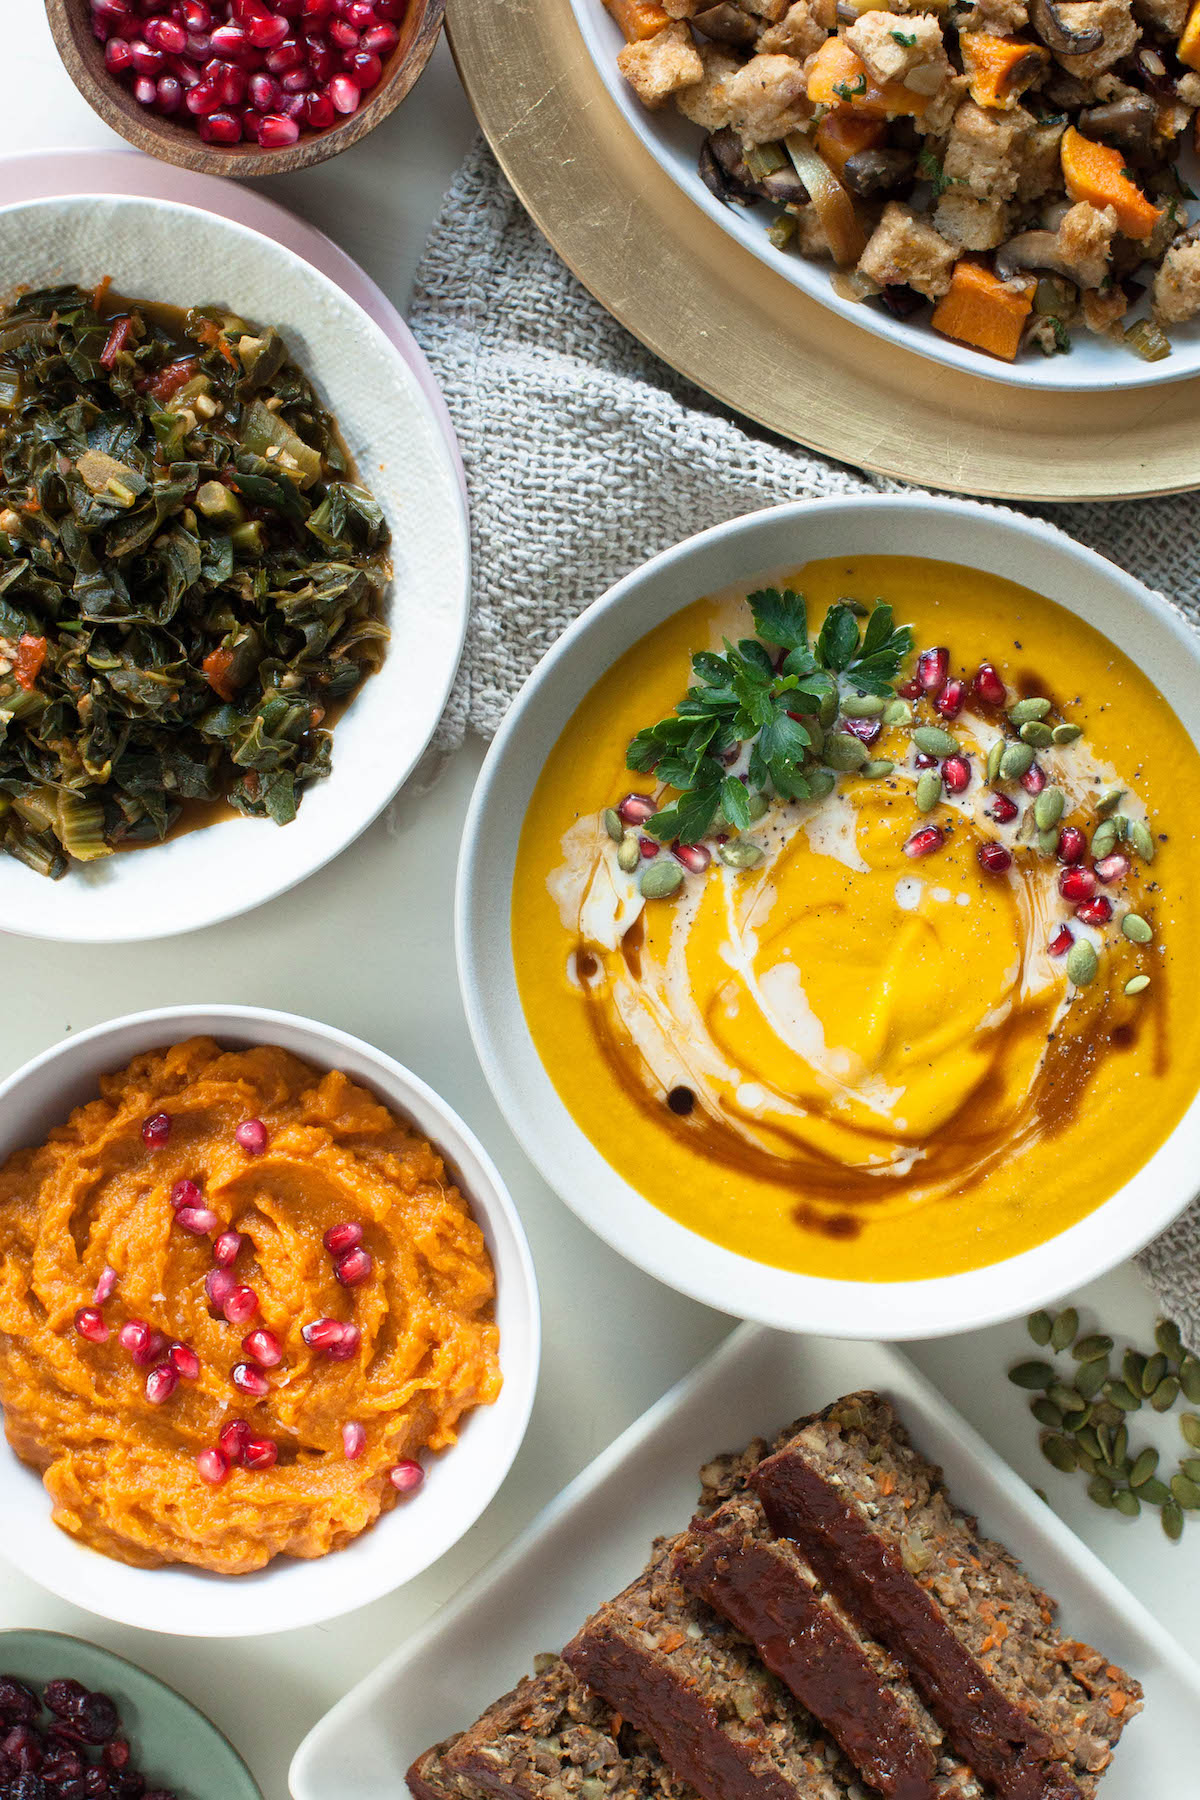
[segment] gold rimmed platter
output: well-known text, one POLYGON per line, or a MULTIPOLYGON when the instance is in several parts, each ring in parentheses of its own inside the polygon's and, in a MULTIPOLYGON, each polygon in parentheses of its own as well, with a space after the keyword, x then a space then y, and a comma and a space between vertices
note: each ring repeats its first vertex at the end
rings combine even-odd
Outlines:
POLYGON ((1125 499, 1179 492, 1200 486, 1200 376, 1140 389, 1081 392, 1027 389, 950 368, 872 334, 821 304, 749 251, 689 199, 622 118, 607 92, 567 0, 448 0, 447 22, 454 55, 476 115, 509 181, 547 239, 592 295, 655 354, 724 404, 770 430, 845 463, 942 490, 1027 501, 1125 499))

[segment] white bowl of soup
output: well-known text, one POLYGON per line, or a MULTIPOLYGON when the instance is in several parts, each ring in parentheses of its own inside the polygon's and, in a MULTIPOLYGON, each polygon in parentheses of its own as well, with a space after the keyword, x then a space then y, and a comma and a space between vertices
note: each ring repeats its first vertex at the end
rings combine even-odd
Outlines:
POLYGON ((541 662, 511 710, 481 773, 464 838, 457 899, 460 975, 473 1036, 494 1094, 527 1152, 570 1207, 612 1246, 664 1282, 726 1311, 801 1331, 896 1339, 956 1331, 1021 1313, 1114 1266, 1167 1226, 1200 1186, 1200 1027, 1187 973, 1200 863, 1183 798, 1200 776, 1200 642, 1162 599, 1050 526, 965 501, 900 497, 793 503, 721 524, 656 557, 597 600, 541 662))

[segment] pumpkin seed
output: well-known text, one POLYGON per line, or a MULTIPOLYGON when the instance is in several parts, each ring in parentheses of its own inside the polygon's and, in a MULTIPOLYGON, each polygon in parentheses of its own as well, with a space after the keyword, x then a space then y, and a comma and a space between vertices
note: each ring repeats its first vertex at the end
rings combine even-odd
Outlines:
POLYGON ((1155 842, 1146 824, 1139 820, 1131 820, 1128 829, 1128 839, 1139 856, 1146 862, 1153 862, 1156 852, 1155 842))
POLYGON ((1164 1318, 1157 1321, 1155 1328, 1155 1341, 1159 1350, 1169 1358, 1178 1358, 1183 1351, 1182 1341, 1178 1326, 1173 1320, 1164 1318))
POLYGON ((1129 818, 1118 811, 1111 816, 1117 831, 1118 841, 1124 841, 1128 839, 1130 822, 1129 818))
POLYGON ((1075 724, 1065 723, 1053 728, 1053 740, 1056 745, 1064 746, 1075 742, 1084 735, 1082 728, 1075 724))
POLYGON ((1080 1446, 1077 1453, 1079 1468, 1085 1473, 1090 1476, 1100 1473, 1101 1459, 1093 1456, 1080 1446))
POLYGON ((1118 838, 1118 828, 1111 819, 1105 819, 1093 832, 1091 842, 1092 855, 1096 860, 1105 857, 1114 849, 1118 838))
POLYGON ((1186 1399, 1195 1404, 1200 1403, 1200 1359, 1190 1354, 1184 1354, 1179 1371, 1179 1377, 1181 1388, 1186 1399))
POLYGON ((1122 1361, 1122 1369, 1125 1382, 1133 1392, 1140 1393, 1142 1377, 1147 1361, 1146 1357, 1131 1347, 1124 1354, 1122 1361))
POLYGON ((1087 1404, 1077 1390, 1063 1382, 1057 1381, 1052 1383, 1047 1391, 1050 1399, 1065 1415, 1082 1414, 1087 1410, 1087 1404))
POLYGON ((891 760, 883 759, 873 759, 863 764, 858 772, 861 777, 868 779, 881 779, 893 773, 895 765, 891 760))
POLYGON ((1156 1412, 1167 1412, 1179 1397, 1180 1385, 1178 1378, 1169 1374, 1158 1386, 1150 1398, 1150 1404, 1156 1412))
POLYGON ((885 707, 882 715, 883 723, 888 726, 896 726, 911 723, 913 716, 912 708, 907 701, 897 698, 888 703, 885 707))
POLYGON ((748 808, 751 821, 756 822, 762 819, 769 809, 769 803, 765 795, 760 792, 755 792, 748 795, 748 808))
POLYGON ((1059 1408, 1046 1397, 1042 1396, 1030 1402, 1030 1411, 1037 1421, 1051 1429, 1057 1430, 1063 1424, 1063 1416, 1059 1408))
POLYGON ((1145 1363, 1142 1371, 1140 1385, 1143 1395, 1150 1396, 1168 1372, 1167 1356, 1159 1352, 1149 1358, 1145 1363))
POLYGON ((1200 1415, 1186 1413, 1181 1416, 1180 1427, 1183 1437, 1190 1447, 1200 1450, 1200 1415))
POLYGON ((1140 1488, 1156 1473, 1160 1455, 1153 1447, 1146 1447, 1139 1454, 1133 1464, 1129 1478, 1132 1488, 1140 1488))
POLYGON ((1185 1458, 1180 1465, 1184 1473, 1191 1479, 1195 1481, 1200 1481, 1200 1457, 1195 1458, 1185 1458))
POLYGON ((1129 1439, 1127 1427, 1123 1424, 1116 1428, 1112 1436, 1111 1461, 1114 1467, 1128 1466, 1127 1452, 1129 1439))
POLYGON ((1142 944, 1150 942, 1153 937, 1153 931, 1149 923, 1136 913, 1127 912, 1121 920, 1121 929, 1126 938, 1135 943, 1142 944))
POLYGON ((1113 1457, 1113 1428, 1107 1424, 1101 1424, 1097 1426, 1096 1435, 1099 1447, 1099 1454, 1105 1463, 1111 1464, 1113 1457))
POLYGON ((1102 1334, 1090 1334, 1076 1341, 1071 1351, 1072 1356, 1079 1362, 1088 1362, 1111 1353, 1114 1346, 1112 1338, 1102 1334))
POLYGON ((1097 812, 1101 817, 1105 817, 1113 812, 1123 796, 1126 790, 1120 789, 1114 789, 1105 793, 1097 803, 1097 812))
MULTIPOLYGON (((1131 978, 1125 985, 1123 991, 1128 996, 1135 996, 1143 992, 1150 984, 1150 977, 1143 974, 1131 978)), ((1200 1393, 1196 1396, 1200 1400, 1200 1393)))
POLYGON ((1089 985, 1095 978, 1098 968, 1098 959, 1092 944, 1084 939, 1075 942, 1068 954, 1066 965, 1066 972, 1069 979, 1077 986, 1083 987, 1089 985))
POLYGON ((860 739, 850 733, 832 732, 826 739, 822 752, 823 761, 829 768, 842 772, 857 770, 868 760, 868 751, 860 739))
POLYGON ((843 697, 840 710, 844 716, 852 718, 875 718, 883 714, 885 707, 885 700, 880 696, 868 694, 854 694, 843 697))
POLYGON ((1183 1512, 1174 1496, 1169 1496, 1162 1506, 1161 1517, 1163 1529, 1170 1540, 1178 1541, 1182 1535, 1184 1524, 1183 1512))
POLYGON ((1033 1360, 1020 1363, 1010 1369, 1008 1379, 1019 1387, 1028 1390, 1046 1390, 1055 1379, 1055 1372, 1052 1366, 1046 1362, 1033 1360))
POLYGON ((1136 1517, 1140 1515, 1141 1505, 1137 1496, 1128 1489, 1119 1489, 1114 1496, 1114 1505, 1121 1514, 1128 1517, 1136 1517))
POLYGON ((1114 1489, 1110 1481, 1104 1475, 1096 1475, 1089 1481, 1087 1489, 1090 1498, 1098 1505, 1105 1509, 1112 1509, 1114 1505, 1114 1489))
POLYGON ((992 745, 988 754, 986 766, 986 773, 988 782, 993 783, 998 779, 1001 765, 1006 746, 1004 739, 998 738, 992 745))
POLYGON ((1004 748, 999 767, 999 775, 1006 780, 1016 780, 1027 773, 1034 761, 1034 750, 1030 745, 1023 743, 1010 743, 1004 748))
POLYGON ((1061 789, 1049 785, 1037 797, 1034 809, 1035 821, 1039 829, 1045 831, 1058 824, 1065 809, 1065 796, 1061 789))
POLYGON ((839 704, 837 693, 833 692, 823 696, 818 709, 817 715, 819 723, 826 728, 832 725, 837 715, 839 704))
POLYGON ((760 846, 745 838, 737 838, 719 846, 717 853, 720 860, 727 866, 736 870, 745 870, 758 866, 764 859, 764 852, 760 846))
POLYGON ((1053 1320, 1051 1315, 1046 1310, 1040 1310, 1029 1317, 1027 1321, 1027 1330, 1034 1343, 1043 1347, 1049 1344, 1053 1320))
POLYGON ((1075 1378, 1075 1385, 1078 1392, 1089 1402, 1095 1399, 1109 1376, 1109 1364, 1107 1356, 1100 1356, 1081 1364, 1075 1378))
POLYGON ((625 827, 617 811, 612 808, 606 808, 602 816, 605 829, 610 839, 619 844, 623 841, 625 833, 625 827))
POLYGON ((632 832, 622 839, 617 852, 618 865, 623 872, 631 873, 636 870, 641 859, 641 854, 637 834, 632 832))
POLYGON ((1023 724, 1020 728, 1020 738, 1024 744, 1037 748, 1046 748, 1052 743, 1052 730, 1043 723, 1035 720, 1023 724))
POLYGON ((1079 1447, 1097 1460, 1101 1460, 1103 1455, 1099 1439, 1098 1430, 1092 1427, 1082 1427, 1075 1434, 1079 1447))
POLYGON ((1076 1447, 1069 1438, 1049 1433, 1041 1438, 1041 1450, 1043 1455, 1056 1469, 1065 1474, 1073 1473, 1078 1468, 1078 1459, 1076 1447))
POLYGON ((826 729, 815 715, 805 715, 805 727, 809 734, 811 751, 815 755, 819 755, 824 746, 826 735, 826 729))
POLYGON ((1142 1403, 1141 1397, 1134 1393, 1124 1382, 1109 1382, 1104 1390, 1108 1399, 1122 1412, 1129 1412, 1140 1410, 1142 1403))
POLYGON ((1181 1472, 1172 1477, 1169 1485, 1174 1498, 1184 1510, 1200 1510, 1200 1485, 1181 1472))
POLYGON ((1171 1497, 1169 1488, 1155 1475, 1142 1484, 1138 1491, 1141 1498, 1148 1504, 1161 1506, 1171 1497))
POLYGON ((1008 718, 1013 725, 1019 727, 1030 721, 1040 721, 1048 715, 1051 709, 1051 702, 1047 699, 1039 697, 1031 697, 1017 701, 1008 710, 1008 718))
POLYGON ((1051 827, 1037 832, 1036 843, 1039 856, 1044 857, 1056 854, 1059 838, 1059 832, 1057 827, 1051 827))
POLYGON ((921 774, 916 784, 915 795, 915 803, 918 810, 923 813, 931 812, 940 800, 942 788, 942 776, 938 770, 927 770, 921 774))
POLYGON ((957 740, 949 733, 938 727, 923 726, 916 729, 912 735, 915 746, 925 754, 940 757, 944 757, 959 753, 960 747, 957 740))
POLYGON ((835 778, 831 770, 819 767, 812 770, 806 777, 808 781, 812 799, 826 798, 832 792, 836 784, 835 778))
POLYGON ((672 858, 661 858, 653 861, 644 869, 639 879, 639 890, 646 899, 667 898, 678 890, 684 879, 682 867, 672 858))
POLYGON ((1054 1320, 1050 1338, 1050 1346, 1056 1352, 1061 1352, 1074 1342, 1079 1326, 1079 1314, 1073 1306, 1060 1312, 1054 1320))

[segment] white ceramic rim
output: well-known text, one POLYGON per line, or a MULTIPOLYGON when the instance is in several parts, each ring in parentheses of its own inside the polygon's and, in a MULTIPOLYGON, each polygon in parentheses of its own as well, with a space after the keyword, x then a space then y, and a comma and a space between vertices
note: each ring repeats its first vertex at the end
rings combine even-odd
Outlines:
MULTIPOLYGON (((616 53, 626 40, 600 0, 569 0, 580 32, 611 99, 639 140, 685 195, 767 267, 836 313, 882 339, 970 375, 1027 389, 1073 392, 1138 389, 1193 377, 1200 372, 1200 325, 1171 327, 1172 355, 1159 363, 1146 363, 1119 346, 1097 339, 1081 327, 1073 353, 1047 358, 1027 353, 1024 360, 1010 364, 935 334, 927 319, 919 325, 893 318, 872 306, 843 299, 831 285, 832 265, 774 250, 766 237, 766 215, 721 203, 705 186, 695 167, 703 132, 669 105, 654 113, 642 106, 616 66, 616 53)), ((1185 146, 1185 171, 1190 178, 1197 166, 1185 146)))
POLYGON ((320 1068, 339 1068, 370 1088, 432 1141, 458 1179, 486 1239, 496 1273, 503 1391, 491 1406, 475 1408, 463 1423, 458 1443, 433 1460, 423 1490, 382 1517, 344 1549, 310 1561, 277 1557, 260 1572, 224 1577, 179 1564, 150 1570, 131 1567, 85 1547, 55 1525, 41 1480, 0 1440, 0 1555, 53 1594, 115 1622, 177 1636, 244 1638, 319 1624, 383 1597, 419 1575, 461 1539, 487 1508, 507 1474, 525 1436, 536 1390, 542 1341, 537 1277, 519 1214, 499 1170, 472 1130, 432 1088, 395 1059, 351 1034, 299 1015, 256 1007, 216 1003, 154 1009, 100 1023, 45 1050, 0 1084, 0 1162, 18 1146, 35 1141, 83 1100, 97 1095, 96 1074, 120 1068, 139 1052, 207 1034, 232 1045, 277 1044, 320 1068), (76 1060, 85 1067, 64 1077, 60 1098, 38 1104, 31 1117, 21 1114, 22 1089, 56 1065, 76 1060), (112 1039, 112 1056, 81 1056, 112 1039), (467 1459, 461 1453, 475 1442, 482 1448, 467 1459), (406 1535, 419 1546, 406 1557, 406 1535))
MULTIPOLYGON (((353 843, 385 810, 418 763, 434 734, 458 670, 470 613, 470 525, 456 442, 447 437, 444 408, 435 407, 427 390, 433 375, 410 360, 357 297, 294 249, 233 217, 192 203, 140 192, 76 192, 0 205, 0 219, 14 212, 66 207, 93 200, 111 205, 144 206, 174 222, 174 229, 186 231, 189 218, 198 214, 257 251, 292 268, 317 293, 357 312, 379 358, 380 376, 394 387, 397 400, 421 416, 444 462, 444 498, 455 523, 455 540, 444 547, 445 591, 454 608, 434 669, 401 700, 374 676, 367 679, 340 720, 344 765, 349 720, 357 722, 382 706, 416 724, 388 770, 362 771, 342 795, 350 774, 339 769, 336 731, 332 774, 308 790, 309 822, 320 805, 322 833, 291 869, 279 862, 239 893, 237 845, 228 843, 225 832, 290 831, 248 818, 218 822, 202 831, 144 848, 154 863, 143 863, 135 850, 147 890, 162 882, 161 900, 142 895, 131 901, 127 915, 110 907, 106 920, 75 919, 69 926, 38 916, 36 888, 15 908, 0 894, 0 928, 19 936, 72 943, 145 942, 207 928, 270 902, 317 872, 353 843), (189 860, 201 856, 193 841, 215 853, 224 875, 199 889, 192 874, 165 867, 173 850, 189 860)), ((387 513, 400 557, 412 519, 394 517, 391 505, 387 513)), ((404 585, 394 578, 387 595, 389 622, 395 627, 404 585)), ((408 621, 415 636, 429 638, 430 622, 414 609, 408 621)), ((400 660, 405 647, 394 631, 387 655, 400 660)), ((63 882, 87 883, 89 870, 70 869, 63 882)), ((337 413, 337 395, 323 394, 333 411, 337 413)), ((24 870, 31 883, 47 879, 24 870)), ((0 873, 10 876, 5 857, 0 873)), ((304 821, 304 802, 295 823, 304 821)))
POLYGON ((818 557, 844 553, 834 541, 839 524, 846 529, 845 555, 887 550, 989 569, 1035 587, 1027 572, 1005 568, 1016 545, 1038 558, 1037 590, 1085 617, 1062 594, 1073 576, 1156 626, 1153 657, 1141 659, 1149 675, 1167 694, 1191 677, 1191 736, 1200 741, 1200 643, 1179 615, 1142 584, 1049 524, 961 498, 892 496, 795 501, 716 525, 655 556, 595 600, 540 661, 510 709, 482 767, 464 828, 456 888, 456 953, 465 1013, 486 1080, 522 1148, 569 1207, 609 1245, 658 1280, 719 1310, 778 1327, 842 1337, 904 1339, 944 1335, 1018 1316, 1112 1269, 1168 1226, 1196 1194, 1200 1180, 1200 1093, 1153 1157, 1122 1189, 1069 1229, 1028 1252, 962 1274, 903 1283, 850 1282, 792 1273, 740 1256, 690 1231, 661 1212, 622 1179, 574 1122, 549 1078, 530 1036, 514 978, 509 912, 516 841, 541 761, 600 672, 655 625, 700 595, 818 557), (755 552, 754 543, 786 528, 795 532, 797 552, 789 558, 755 552), (957 525, 981 546, 973 558, 939 549, 957 525), (643 587, 665 577, 673 590, 669 602, 646 605, 643 587), (588 679, 559 671, 587 644, 588 679), (917 541, 887 542, 903 518, 917 541), (815 522, 817 541, 805 543, 805 526, 815 522))

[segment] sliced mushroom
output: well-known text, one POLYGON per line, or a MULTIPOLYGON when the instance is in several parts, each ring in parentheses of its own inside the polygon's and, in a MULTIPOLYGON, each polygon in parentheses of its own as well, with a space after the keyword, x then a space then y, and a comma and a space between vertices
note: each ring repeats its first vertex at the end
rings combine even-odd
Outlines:
POLYGON ((1066 55, 1086 55, 1098 49, 1104 41, 1103 29, 1096 27, 1081 31, 1073 29, 1063 18, 1059 10, 1058 0, 1030 0, 1029 9, 1030 22, 1041 41, 1055 53, 1066 55))
POLYGON ((700 153, 699 173, 709 190, 725 203, 753 206, 763 199, 778 205, 803 204, 809 200, 808 190, 790 164, 773 171, 761 179, 755 179, 747 165, 740 136, 733 128, 727 127, 710 135, 705 141, 700 153))
POLYGON ((1105 267, 1102 260, 1096 268, 1072 262, 1064 255, 1058 233, 1046 230, 1032 230, 1018 235, 996 250, 993 261, 995 273, 1003 280, 1009 280, 1021 273, 1033 270, 1047 270, 1060 275, 1082 287, 1096 287, 1105 267))
POLYGON ((891 192, 913 181, 916 157, 912 152, 893 148, 883 149, 873 148, 854 153, 847 158, 842 171, 842 178, 845 185, 853 194, 861 198, 884 192, 891 192))
POLYGON ((1146 94, 1130 93, 1110 102, 1085 109, 1078 119, 1078 129, 1087 137, 1118 146, 1147 159, 1153 157, 1156 147, 1156 127, 1159 108, 1146 94))
POLYGON ((742 9, 730 0, 721 0, 721 2, 693 15, 690 21, 702 34, 712 40, 736 46, 748 46, 755 42, 757 33, 756 24, 742 9))

